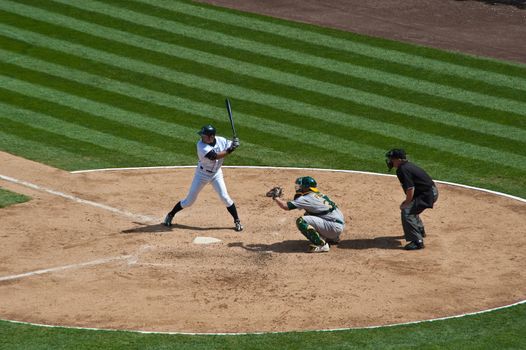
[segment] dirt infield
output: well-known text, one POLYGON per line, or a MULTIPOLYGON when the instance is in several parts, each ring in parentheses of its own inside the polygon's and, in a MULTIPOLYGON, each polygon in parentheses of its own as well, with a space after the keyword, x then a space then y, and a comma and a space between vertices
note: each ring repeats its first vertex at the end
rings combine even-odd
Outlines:
POLYGON ((509 304, 526 298, 524 293, 526 246, 525 224, 526 204, 512 199, 443 184, 439 185, 441 196, 436 208, 423 214, 428 234, 424 251, 409 252, 403 251, 398 206, 403 196, 396 178, 368 174, 274 169, 225 168, 225 178, 247 229, 240 234, 233 230, 230 216, 210 187, 205 188, 195 205, 181 212, 174 228, 168 229, 157 223, 175 201, 185 195, 193 174, 194 168, 116 171, 72 174, 0 152, 0 174, 12 179, 0 181, 1 186, 33 197, 32 201, 2 209, 0 213, 2 248, 0 252, 0 318, 39 323, 88 327, 190 332, 243 332, 304 330, 381 325, 461 314, 509 304), (343 241, 326 254, 306 254, 307 242, 295 228, 294 219, 301 213, 281 211, 264 193, 271 185, 282 185, 290 196, 295 177, 304 174, 315 176, 323 190, 339 203, 349 221, 343 241), (222 240, 217 244, 201 245, 192 243, 196 237, 212 237, 222 240))

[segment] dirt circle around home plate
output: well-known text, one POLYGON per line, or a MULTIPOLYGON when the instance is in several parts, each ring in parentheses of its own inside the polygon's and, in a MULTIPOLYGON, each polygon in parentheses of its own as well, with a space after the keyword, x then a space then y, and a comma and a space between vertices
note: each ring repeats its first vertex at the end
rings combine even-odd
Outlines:
POLYGON ((231 217, 210 186, 205 187, 195 205, 178 213, 175 227, 167 228, 159 224, 167 210, 187 193, 195 168, 125 170, 81 173, 70 173, 1 153, 0 186, 32 196, 31 201, 0 210, 2 249, 0 253, 0 318, 35 323, 66 326, 172 332, 221 333, 312 330, 373 326, 445 317, 508 305, 525 299, 526 203, 516 199, 439 182, 440 198, 435 208, 422 215, 428 234, 425 250, 404 252, 398 206, 403 196, 396 177, 353 172, 272 168, 226 167, 224 173, 229 192, 236 203, 246 230, 234 232, 231 217), (344 211, 347 223, 341 243, 324 254, 306 254, 307 242, 297 230, 294 222, 300 211, 284 211, 263 194, 271 186, 282 185, 288 197, 292 195, 294 178, 305 175, 313 176, 319 183, 319 189, 330 196, 344 211), (195 244, 194 240, 210 237, 221 241, 211 244, 195 244))

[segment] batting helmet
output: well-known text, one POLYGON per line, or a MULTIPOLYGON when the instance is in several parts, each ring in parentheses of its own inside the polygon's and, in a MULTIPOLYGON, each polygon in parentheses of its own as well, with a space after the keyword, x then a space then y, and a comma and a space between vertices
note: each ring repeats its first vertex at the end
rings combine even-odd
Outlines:
POLYGON ((199 136, 200 135, 214 135, 216 134, 216 130, 212 125, 209 124, 204 126, 198 131, 199 136))
POLYGON ((306 177, 300 177, 296 179, 295 184, 296 193, 301 193, 303 194, 309 192, 318 192, 317 185, 317 183, 315 179, 309 176, 304 176, 306 177))

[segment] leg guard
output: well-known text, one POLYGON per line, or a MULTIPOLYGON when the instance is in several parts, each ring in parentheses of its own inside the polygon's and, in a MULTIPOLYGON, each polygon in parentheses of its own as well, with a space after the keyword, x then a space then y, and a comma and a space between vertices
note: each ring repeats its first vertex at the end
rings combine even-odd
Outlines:
POLYGON ((324 245, 326 243, 321 237, 319 233, 301 217, 300 217, 296 220, 296 224, 301 233, 312 243, 318 246, 324 245))

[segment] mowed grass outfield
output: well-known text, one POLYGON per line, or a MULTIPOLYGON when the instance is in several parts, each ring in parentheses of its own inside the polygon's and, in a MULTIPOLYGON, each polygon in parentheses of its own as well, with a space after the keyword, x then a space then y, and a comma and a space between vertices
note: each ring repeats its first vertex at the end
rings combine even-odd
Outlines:
MULTIPOLYGON (((425 168, 436 179, 472 185, 526 197, 526 66, 489 60, 221 9, 185 1, 159 0, 41 0, 0 0, 0 150, 69 170, 90 168, 195 164, 196 131, 204 124, 214 123, 219 133, 228 137, 231 132, 223 100, 229 96, 242 146, 225 162, 229 165, 263 165, 346 169, 385 172, 384 153, 391 147, 405 147, 411 159, 425 168)), ((526 308, 525 304, 498 311, 451 320, 381 329, 233 336, 204 336, 162 335, 46 328, 0 322, 0 349, 92 348, 183 349, 240 348, 262 349, 425 348, 526 348, 526 308)))

